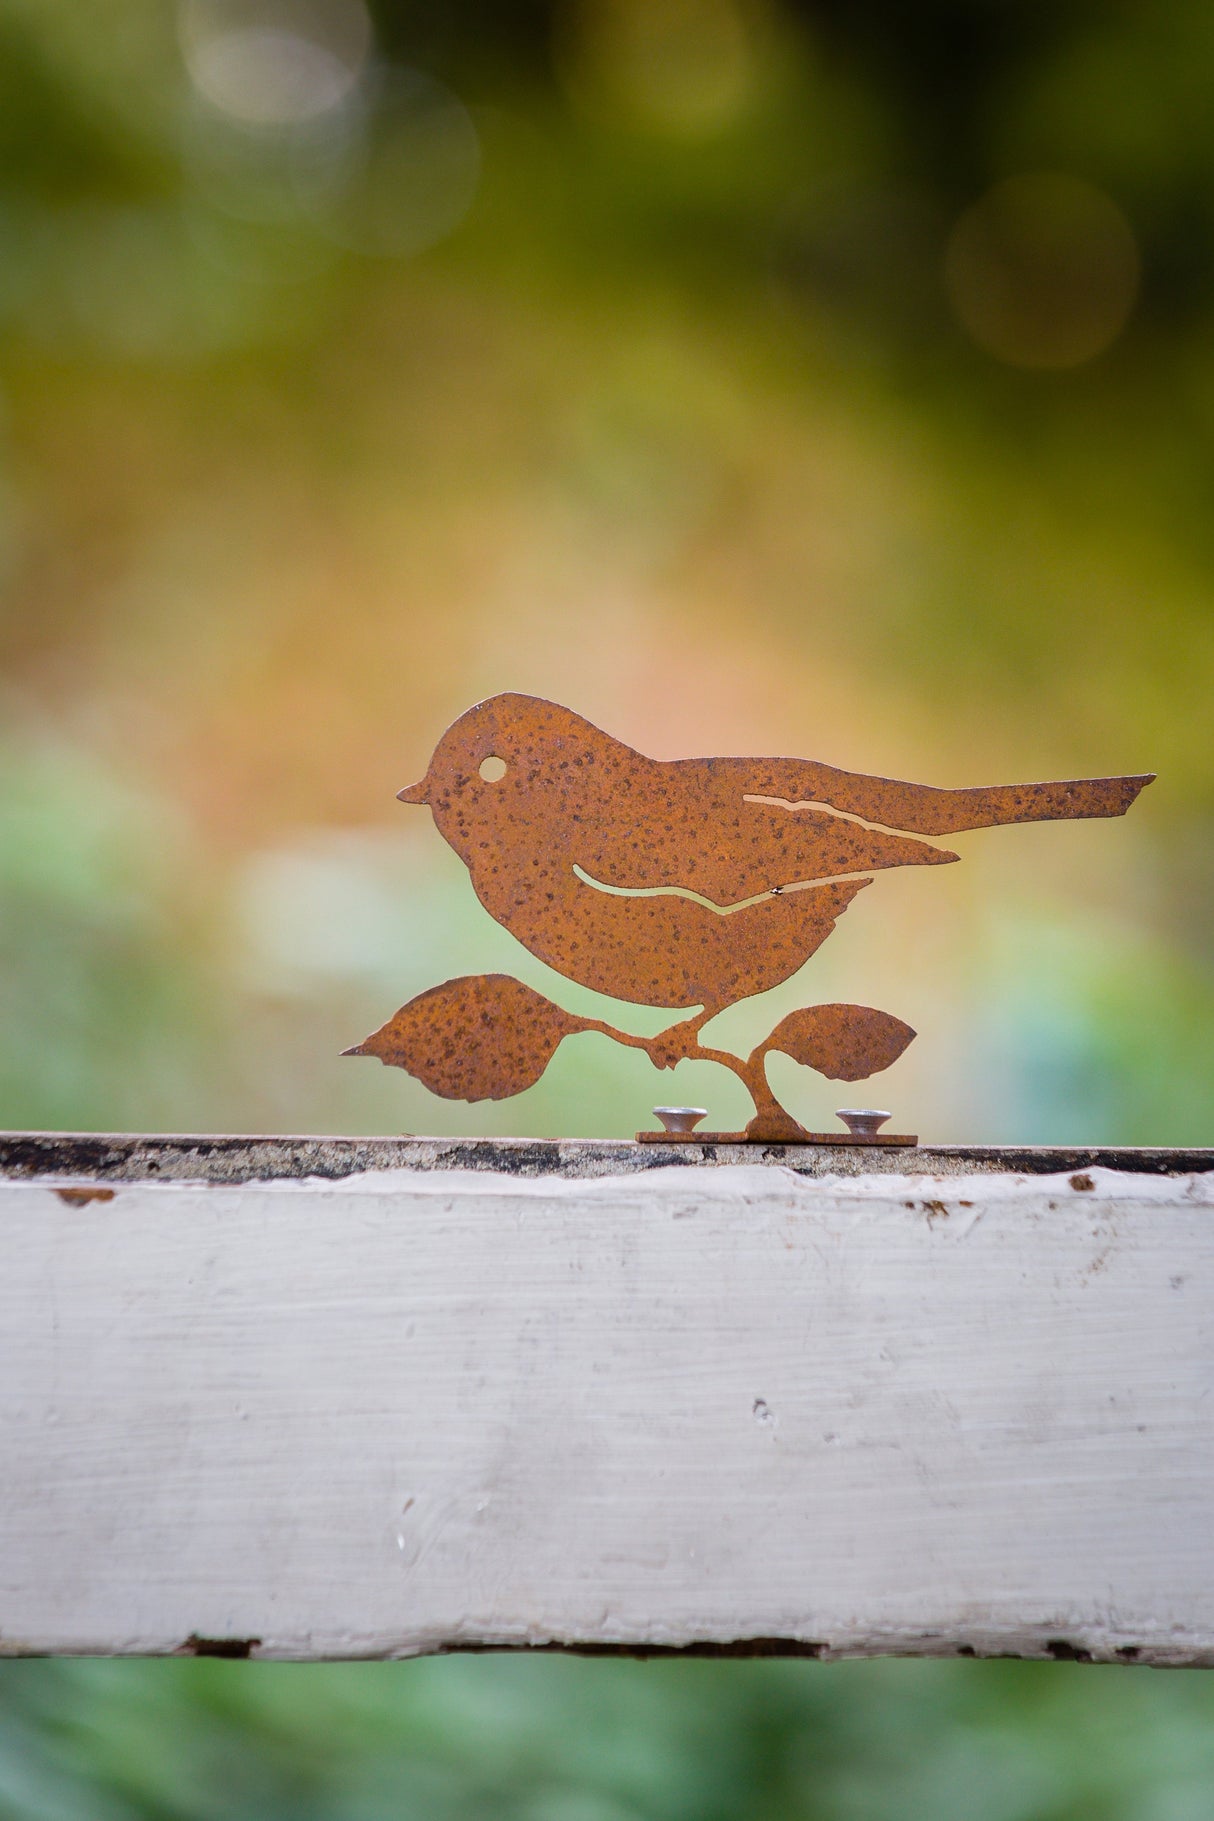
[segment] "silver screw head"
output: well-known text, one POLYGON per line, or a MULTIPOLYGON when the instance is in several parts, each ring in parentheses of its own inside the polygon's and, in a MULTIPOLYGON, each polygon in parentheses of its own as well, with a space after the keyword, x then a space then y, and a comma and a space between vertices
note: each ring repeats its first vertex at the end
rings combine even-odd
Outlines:
POLYGON ((837 1109, 837 1115, 847 1126, 852 1136, 859 1137, 876 1136, 881 1126, 893 1116, 889 1112, 872 1109, 837 1109))
POLYGON ((707 1109, 692 1107, 666 1107, 660 1106, 653 1109, 654 1114, 659 1120, 666 1131, 672 1133, 691 1133, 699 1122, 707 1116, 707 1109))

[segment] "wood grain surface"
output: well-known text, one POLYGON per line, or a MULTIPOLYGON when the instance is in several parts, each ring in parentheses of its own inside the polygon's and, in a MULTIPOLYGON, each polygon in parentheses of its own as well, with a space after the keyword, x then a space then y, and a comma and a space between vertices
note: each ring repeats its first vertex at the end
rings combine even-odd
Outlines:
POLYGON ((293 1658, 383 1656, 486 1645, 1048 1655, 1159 1663, 1214 1663, 1214 1176, 1079 1170, 1063 1175, 810 1177, 758 1164, 668 1167, 590 1180, 437 1169, 231 1185, 50 1179, 0 1184, 0 1652, 112 1653, 199 1650, 293 1658))

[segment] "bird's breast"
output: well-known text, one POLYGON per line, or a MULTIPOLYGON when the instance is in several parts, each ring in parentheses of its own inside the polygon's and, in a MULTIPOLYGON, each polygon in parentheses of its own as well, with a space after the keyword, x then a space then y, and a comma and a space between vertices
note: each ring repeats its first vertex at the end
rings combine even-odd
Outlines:
POLYGON ((529 876, 474 868, 473 881, 483 906, 536 956, 568 978, 610 996, 636 1003, 673 1008, 725 1005, 766 990, 791 976, 830 933, 835 921, 868 880, 859 878, 765 896, 726 913, 686 896, 665 891, 612 892, 577 874, 571 865, 536 871, 529 876))

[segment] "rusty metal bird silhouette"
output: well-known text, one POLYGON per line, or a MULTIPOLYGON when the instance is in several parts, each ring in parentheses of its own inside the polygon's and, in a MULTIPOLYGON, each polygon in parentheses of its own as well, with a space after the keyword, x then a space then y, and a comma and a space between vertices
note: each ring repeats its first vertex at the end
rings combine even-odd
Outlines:
POLYGON ((915 1034, 904 1022, 867 1006, 814 1006, 790 1014, 746 1059, 700 1044, 699 1031, 717 1012, 786 981, 819 948, 858 893, 884 868, 953 863, 960 856, 925 839, 1005 824, 1122 815, 1154 774, 985 788, 941 789, 851 773, 814 761, 772 758, 649 759, 557 704, 511 692, 468 709, 441 737, 423 779, 397 794, 404 803, 430 806, 438 831, 464 862, 484 909, 538 958, 571 980, 617 999, 696 1013, 648 1039, 569 1013, 508 975, 463 977, 422 994, 349 1054, 370 1055, 404 1068, 441 1096, 471 1100, 508 1097, 537 1081, 564 1035, 593 1029, 645 1051, 659 1068, 690 1057, 720 1061, 743 1080, 757 1108, 744 1136, 770 1141, 812 1138, 779 1104, 767 1083, 764 1058, 778 1049, 833 1079, 861 1080, 891 1065, 915 1034))

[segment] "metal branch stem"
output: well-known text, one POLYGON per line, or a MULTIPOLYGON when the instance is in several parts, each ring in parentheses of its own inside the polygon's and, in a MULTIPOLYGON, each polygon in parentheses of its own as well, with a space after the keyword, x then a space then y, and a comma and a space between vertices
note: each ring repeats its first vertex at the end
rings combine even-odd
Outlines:
POLYGON ((650 1038, 621 1030, 601 1020, 587 1019, 582 1021, 582 1029, 599 1033, 627 1046, 642 1049, 657 1068, 673 1067, 678 1060, 707 1060, 723 1065, 740 1079, 750 1095, 755 1108, 756 1120, 761 1120, 766 1132, 773 1122, 788 1126, 790 1133, 800 1132, 799 1128, 774 1097, 767 1080, 765 1070, 766 1045, 760 1045, 746 1058, 700 1043, 698 1031, 713 1013, 708 1008, 693 1018, 679 1023, 650 1038))

